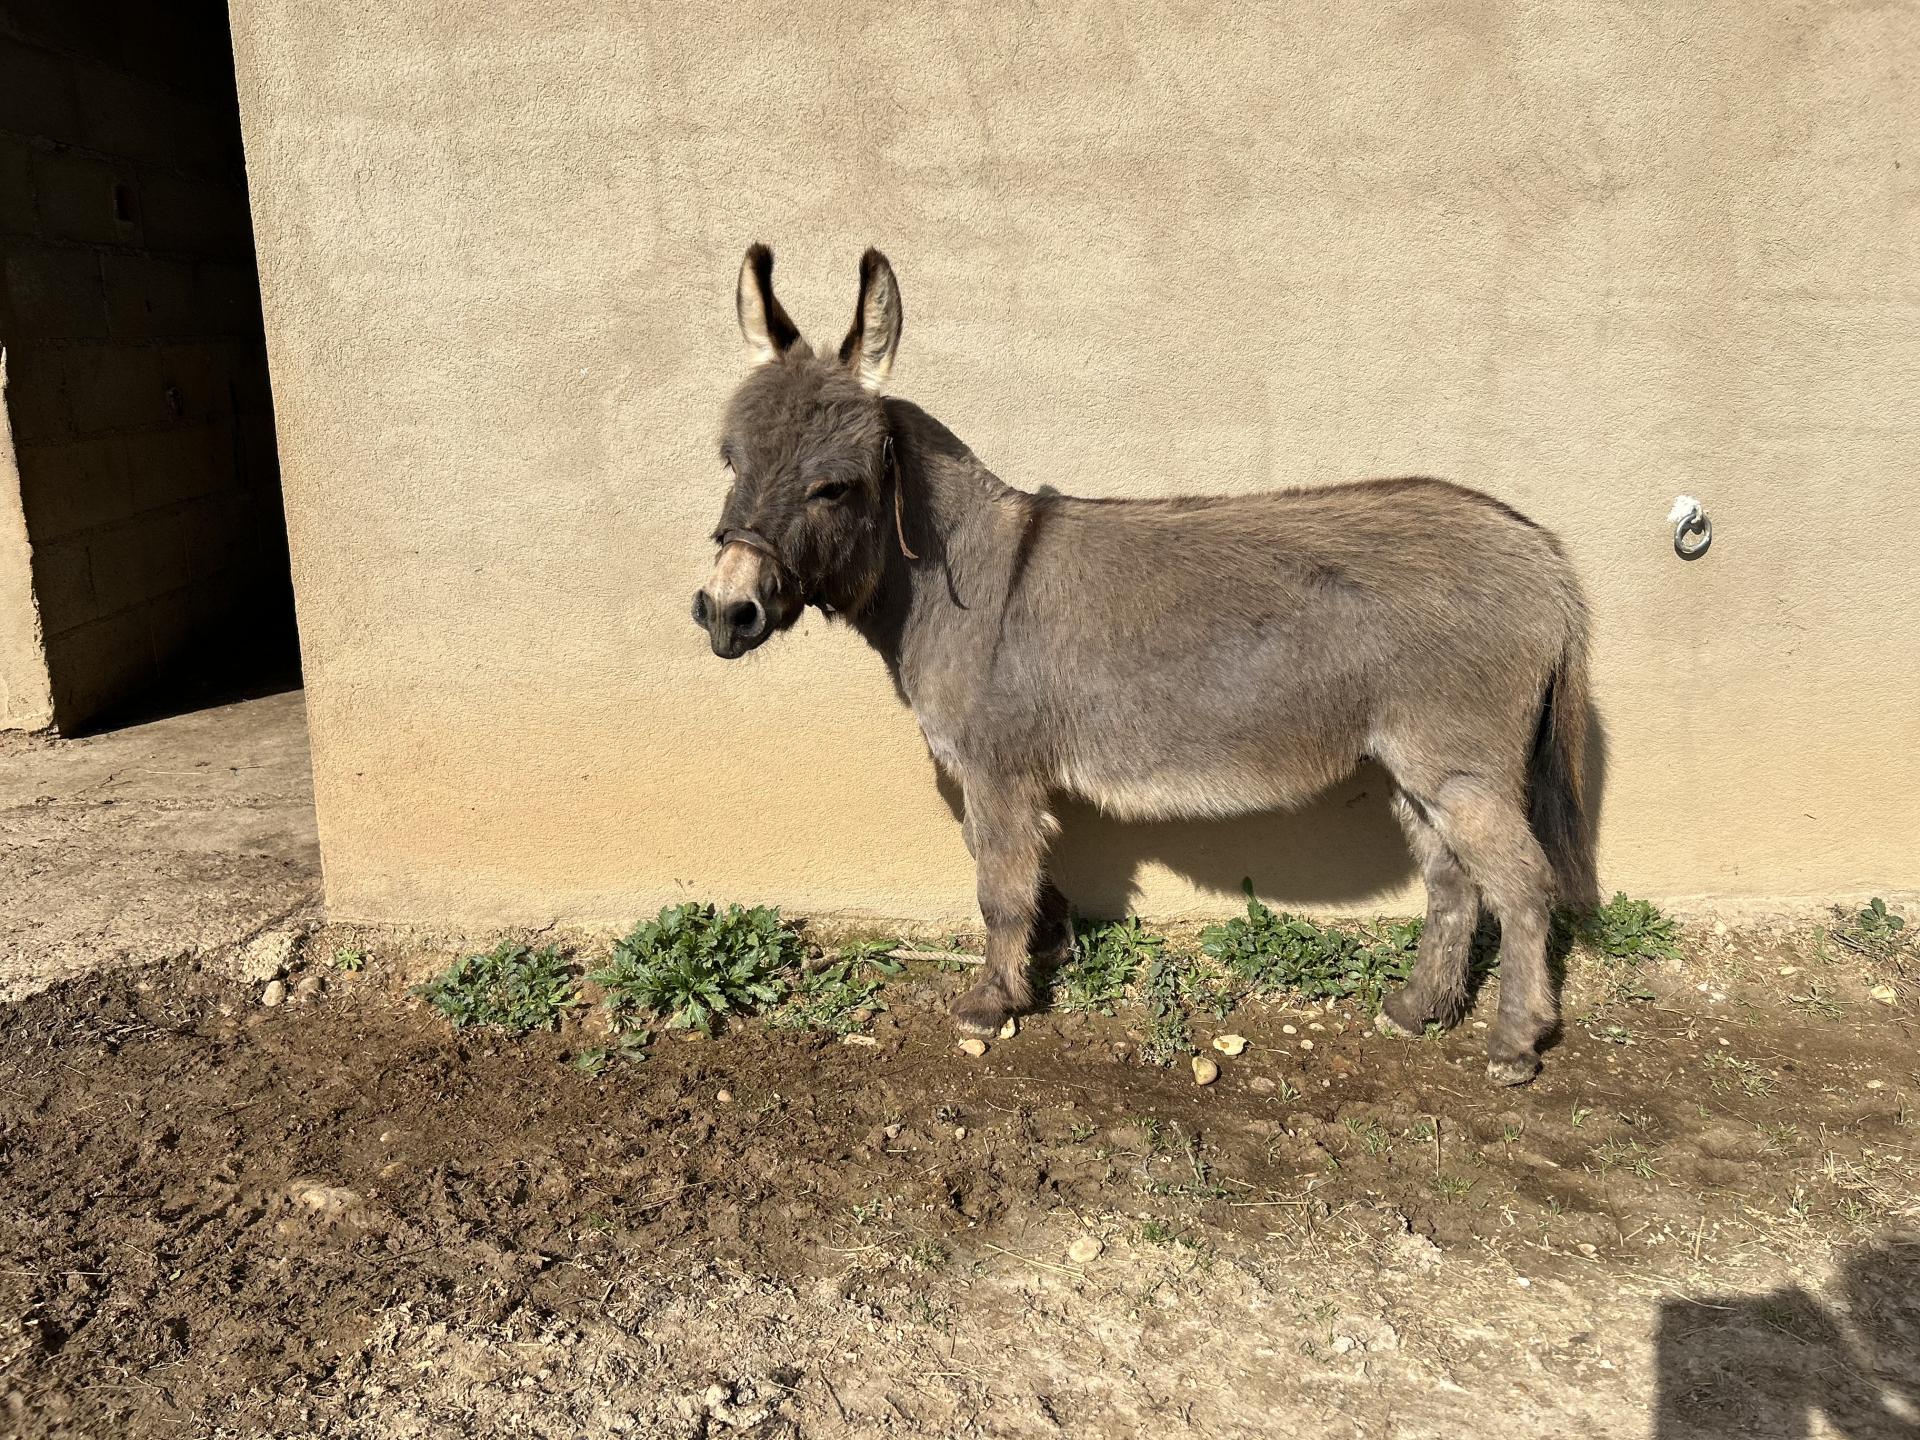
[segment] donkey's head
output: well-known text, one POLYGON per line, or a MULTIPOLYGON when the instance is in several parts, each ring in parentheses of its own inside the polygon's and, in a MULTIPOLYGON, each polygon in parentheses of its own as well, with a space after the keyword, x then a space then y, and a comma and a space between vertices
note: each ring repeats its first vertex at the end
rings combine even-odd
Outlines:
POLYGON ((885 257, 871 248, 862 256, 855 318, 837 353, 816 356, 773 295, 771 250, 756 244, 747 251, 738 282, 737 313, 753 367, 727 406, 721 449, 731 486, 714 537, 719 549, 712 575, 693 599, 693 619, 708 632, 715 655, 736 659, 795 621, 807 603, 848 614, 864 609, 876 590, 894 532, 890 439, 879 393, 892 364, 902 326, 897 282, 885 257))

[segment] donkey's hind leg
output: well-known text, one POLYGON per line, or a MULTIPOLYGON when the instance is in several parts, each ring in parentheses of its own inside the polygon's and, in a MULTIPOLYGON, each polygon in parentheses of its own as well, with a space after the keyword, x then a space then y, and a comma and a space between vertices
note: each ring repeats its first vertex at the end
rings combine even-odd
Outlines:
POLYGON ((1488 1038, 1488 1076, 1498 1084, 1522 1084, 1539 1070, 1538 1045, 1558 1027, 1558 1005, 1547 960, 1551 874, 1547 859, 1530 828, 1519 794, 1479 776, 1455 775, 1445 779, 1431 796, 1419 797, 1438 836, 1458 858, 1500 921, 1501 939, 1498 1016, 1488 1038))
POLYGON ((1042 914, 1043 868, 1046 850, 1054 829, 1043 788, 1020 781, 968 777, 965 781, 965 836, 976 861, 978 902, 987 931, 986 964, 980 980, 953 1004, 952 1015, 959 1028, 978 1034, 995 1034, 1008 1019, 1031 1008, 1033 999, 1028 947, 1042 914))
POLYGON ((1427 893, 1427 908, 1415 963, 1408 983, 1383 999, 1381 1028, 1418 1037, 1430 1023, 1451 1029, 1465 1013, 1471 944, 1478 920, 1479 896, 1470 876, 1417 803, 1401 791, 1392 802, 1421 870, 1427 893))

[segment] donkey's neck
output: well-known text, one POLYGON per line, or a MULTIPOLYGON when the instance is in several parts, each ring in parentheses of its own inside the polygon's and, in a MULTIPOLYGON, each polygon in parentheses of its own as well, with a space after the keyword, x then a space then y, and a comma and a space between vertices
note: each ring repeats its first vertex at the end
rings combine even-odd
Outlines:
POLYGON ((1033 498, 1003 483, 945 427, 911 403, 890 398, 886 403, 897 471, 892 482, 899 487, 901 538, 917 559, 906 556, 892 534, 886 537, 887 563, 871 604, 851 622, 885 659, 905 697, 919 709, 920 665, 932 636, 948 660, 956 660, 997 631, 1033 498))

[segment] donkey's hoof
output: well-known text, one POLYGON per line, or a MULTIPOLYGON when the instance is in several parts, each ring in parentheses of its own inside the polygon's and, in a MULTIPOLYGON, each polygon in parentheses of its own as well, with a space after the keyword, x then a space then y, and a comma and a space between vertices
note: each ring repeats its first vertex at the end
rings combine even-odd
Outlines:
POLYGON ((1498 1086, 1509 1087, 1526 1084, 1535 1078, 1542 1066, 1538 1057, 1530 1053, 1511 1058, 1489 1058, 1487 1070, 1489 1080, 1498 1086))
POLYGON ((963 1032, 984 1037, 997 1036, 1007 1020, 1014 1015, 1014 1005, 999 987, 983 983, 966 992, 955 1001, 950 1012, 956 1027, 963 1032))
POLYGON ((1376 1027, 1382 1034, 1400 1038, 1421 1038, 1425 1032, 1425 1020, 1408 1001, 1403 990, 1387 995, 1383 1000, 1381 1010, 1376 1019, 1376 1027))
POLYGON ((1419 1034, 1404 1028, 1384 1009, 1375 1016, 1374 1027, 1382 1036, 1398 1039, 1410 1039, 1419 1038, 1419 1034))

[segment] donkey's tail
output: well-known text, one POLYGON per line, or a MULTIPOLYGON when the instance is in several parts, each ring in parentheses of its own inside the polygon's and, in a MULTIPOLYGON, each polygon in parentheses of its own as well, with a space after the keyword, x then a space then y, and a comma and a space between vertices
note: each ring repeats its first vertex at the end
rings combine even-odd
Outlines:
POLYGON ((1529 769, 1530 826, 1550 862, 1559 903, 1580 909, 1599 901, 1591 832, 1583 798, 1585 754, 1588 724, 1588 678, 1585 625, 1577 616, 1547 684, 1529 769))

